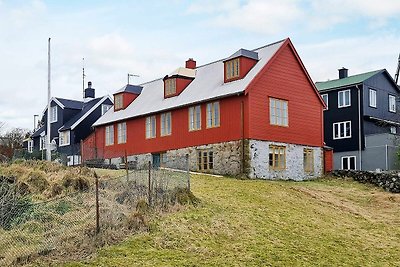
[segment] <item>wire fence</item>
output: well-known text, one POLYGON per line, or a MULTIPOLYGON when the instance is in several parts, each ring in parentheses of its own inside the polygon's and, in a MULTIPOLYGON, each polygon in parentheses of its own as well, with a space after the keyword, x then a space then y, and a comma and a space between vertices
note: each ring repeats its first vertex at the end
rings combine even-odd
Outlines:
MULTIPOLYGON (((178 203, 183 204, 194 196, 190 192, 190 176, 189 171, 153 166, 152 162, 148 162, 147 168, 128 170, 116 178, 112 178, 106 175, 100 177, 94 172, 87 173, 87 178, 70 175, 70 179, 64 179, 60 185, 53 184, 41 194, 34 193, 32 184, 22 182, 13 177, 0 176, 0 266, 9 266, 29 264, 38 260, 42 263, 48 261, 50 263, 85 259, 92 256, 98 247, 108 244, 112 244, 135 232, 148 230, 148 221, 154 213, 167 210, 172 206, 178 203), (57 195, 46 200, 45 194, 57 195), (61 195, 58 191, 64 191, 61 195)), ((183 165, 188 164, 186 157, 180 159, 183 165)))

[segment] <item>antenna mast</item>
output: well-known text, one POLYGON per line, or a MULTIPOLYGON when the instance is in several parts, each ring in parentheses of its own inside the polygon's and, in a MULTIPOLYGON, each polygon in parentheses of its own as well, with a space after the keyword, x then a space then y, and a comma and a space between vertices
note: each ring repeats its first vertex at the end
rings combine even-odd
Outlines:
POLYGON ((399 52, 398 64, 395 76, 395 81, 397 85, 398 83, 399 78, 400 66, 400 54, 399 52))
POLYGON ((85 98, 85 73, 84 62, 84 58, 82 58, 82 75, 83 85, 82 83, 83 87, 83 98, 85 98))

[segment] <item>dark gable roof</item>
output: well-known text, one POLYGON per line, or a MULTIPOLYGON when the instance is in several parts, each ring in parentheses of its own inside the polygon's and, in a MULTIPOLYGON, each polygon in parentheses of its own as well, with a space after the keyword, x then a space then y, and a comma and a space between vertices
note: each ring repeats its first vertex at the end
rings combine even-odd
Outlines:
POLYGON ((39 137, 41 133, 45 130, 45 125, 42 126, 33 133, 31 137, 33 138, 35 137, 39 137))
POLYGON ((120 89, 115 93, 114 94, 122 93, 123 92, 127 92, 136 94, 140 94, 143 88, 142 86, 134 85, 127 84, 127 85, 123 87, 120 89))
POLYGON ((59 131, 63 131, 71 129, 72 125, 76 122, 88 112, 89 112, 91 108, 95 106, 97 103, 103 99, 103 97, 99 97, 101 98, 96 98, 86 103, 83 103, 83 109, 78 113, 71 119, 62 126, 59 130, 59 131))
POLYGON ((258 53, 254 51, 247 50, 242 48, 243 49, 240 49, 229 57, 224 60, 224 62, 229 60, 232 59, 242 56, 256 60, 258 60, 258 53))
POLYGON ((73 100, 60 98, 56 98, 65 108, 74 109, 82 109, 84 104, 82 101, 73 100))

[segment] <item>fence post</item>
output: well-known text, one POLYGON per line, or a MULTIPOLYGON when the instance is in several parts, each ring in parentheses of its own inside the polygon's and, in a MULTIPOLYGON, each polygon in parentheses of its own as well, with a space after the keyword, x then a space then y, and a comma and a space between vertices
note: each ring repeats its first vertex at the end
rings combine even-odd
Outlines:
POLYGON ((150 207, 151 205, 151 161, 149 161, 148 164, 148 203, 150 207))
POLYGON ((100 231, 99 217, 99 189, 98 176, 96 172, 94 174, 96 183, 95 181, 96 193, 95 192, 96 200, 96 233, 97 235, 100 231))
POLYGON ((189 154, 186 154, 186 164, 187 180, 187 187, 190 192, 190 177, 189 162, 189 154))
POLYGON ((127 152, 125 149, 125 162, 126 176, 127 182, 129 182, 129 174, 128 163, 127 156, 127 152))

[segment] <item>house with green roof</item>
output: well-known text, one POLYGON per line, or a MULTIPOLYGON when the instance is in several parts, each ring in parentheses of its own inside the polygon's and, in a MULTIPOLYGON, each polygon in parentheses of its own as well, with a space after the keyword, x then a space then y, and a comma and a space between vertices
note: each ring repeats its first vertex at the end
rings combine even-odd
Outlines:
POLYGON ((334 169, 381 170, 387 170, 400 169, 397 157, 400 141, 400 118, 398 105, 400 94, 399 88, 389 73, 384 69, 348 76, 348 70, 343 68, 339 70, 339 79, 330 80, 323 82, 316 82, 316 86, 327 106, 324 112, 324 140, 326 145, 332 147, 334 151, 334 169))

